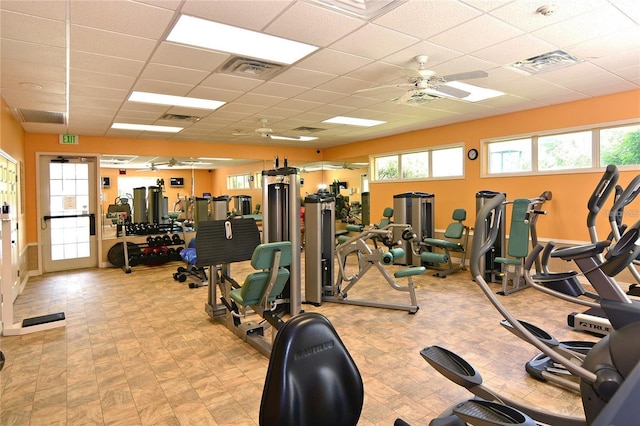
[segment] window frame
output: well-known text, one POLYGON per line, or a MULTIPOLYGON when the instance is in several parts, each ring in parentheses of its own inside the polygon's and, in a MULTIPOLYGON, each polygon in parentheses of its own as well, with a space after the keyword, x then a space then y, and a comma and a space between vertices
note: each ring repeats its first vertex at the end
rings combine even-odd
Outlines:
POLYGON ((227 175, 226 183, 227 185, 227 190, 238 190, 251 189, 251 173, 243 173, 241 174, 227 175), (233 187, 229 184, 234 180, 237 182, 239 181, 238 178, 242 178, 242 182, 247 185, 233 187))
MULTIPOLYGON (((620 127, 624 127, 640 125, 640 120, 636 119, 629 119, 612 122, 543 131, 482 139, 480 140, 481 154, 481 178, 545 175, 567 174, 588 173, 605 170, 606 166, 600 166, 600 131, 620 127), (585 132, 587 131, 591 132, 591 167, 561 169, 553 170, 539 170, 538 145, 538 139, 541 137, 585 132), (505 142, 526 139, 531 139, 531 146, 532 162, 530 171, 505 172, 490 172, 489 167, 489 146, 493 143, 505 142)), ((638 165, 616 165, 621 170, 630 170, 637 169, 638 165)))
POLYGON ((464 179, 466 172, 466 151, 464 142, 457 142, 449 144, 434 146, 428 148, 381 153, 369 156, 370 173, 368 174, 373 178, 369 181, 372 183, 387 183, 410 182, 428 181, 457 180, 464 179), (461 148, 461 165, 462 175, 433 177, 433 157, 432 153, 435 151, 452 149, 453 148, 461 148), (424 153, 428 153, 428 176, 424 177, 410 178, 403 178, 402 163, 402 156, 409 154, 424 153), (397 157, 398 167, 398 179, 377 179, 378 173, 376 167, 376 158, 393 157, 397 157))

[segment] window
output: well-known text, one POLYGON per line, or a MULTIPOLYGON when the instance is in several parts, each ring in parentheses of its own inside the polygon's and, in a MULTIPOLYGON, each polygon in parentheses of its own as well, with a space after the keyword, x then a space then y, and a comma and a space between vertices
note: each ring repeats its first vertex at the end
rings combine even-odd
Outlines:
POLYGON ((619 166, 640 165, 640 124, 631 124, 605 128, 594 128, 571 132, 563 132, 541 135, 535 135, 509 140, 492 140, 484 141, 484 151, 487 155, 485 174, 533 173, 540 172, 554 172, 568 170, 585 170, 602 167, 612 164, 619 166))
POLYGON ((531 138, 490 143, 488 146, 488 164, 490 173, 514 173, 531 171, 531 138))
POLYGON ((464 153, 462 146, 452 148, 433 150, 432 153, 432 176, 441 178, 446 177, 452 177, 463 176, 464 153))
POLYGON ((227 177, 227 189, 250 189, 250 174, 244 174, 242 175, 231 175, 227 177))
POLYGON ((436 147, 419 151, 408 152, 372 157, 373 175, 375 181, 386 181, 409 180, 443 178, 460 178, 464 176, 464 147, 462 143, 452 146, 436 147))
POLYGON ((397 155, 391 155, 393 156, 377 157, 374 160, 375 180, 397 180, 399 177, 399 161, 397 155))
POLYGON ((429 178, 429 154, 428 150, 423 152, 419 152, 403 154, 399 157, 402 165, 402 179, 429 178))
POLYGON ((586 130, 585 132, 571 133, 558 135, 542 136, 538 138, 538 170, 544 171, 570 169, 589 168, 592 166, 592 132, 586 130))
POLYGON ((600 166, 605 167, 610 164, 622 165, 640 165, 640 125, 631 125, 600 130, 599 136, 600 166))

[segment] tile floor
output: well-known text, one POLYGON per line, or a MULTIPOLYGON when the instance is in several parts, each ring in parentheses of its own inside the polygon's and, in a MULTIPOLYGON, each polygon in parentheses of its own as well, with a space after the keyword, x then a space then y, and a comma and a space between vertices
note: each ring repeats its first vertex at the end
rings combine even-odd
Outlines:
MULTIPOLYGON (((66 327, 21 336, 0 338, 0 348, 8 359, 0 376, 0 425, 257 425, 261 393, 268 359, 237 337, 220 322, 210 319, 204 311, 208 288, 188 289, 188 284, 175 281, 172 277, 179 261, 156 267, 136 266, 130 275, 117 268, 72 271, 31 278, 15 305, 17 319, 61 311, 67 316, 66 327)), ((522 365, 538 352, 499 326, 500 317, 465 271, 440 280, 427 273, 416 278, 419 310, 414 316, 402 311, 329 303, 316 307, 305 304, 302 309, 318 311, 330 318, 362 372, 366 394, 360 425, 391 425, 398 416, 415 425, 425 425, 452 403, 470 395, 437 373, 418 354, 423 347, 437 343, 458 352, 480 370, 486 385, 497 391, 559 413, 581 415, 581 403, 574 393, 528 378, 522 365)), ((519 317, 538 324, 562 340, 576 339, 595 340, 592 336, 574 332, 565 325, 566 314, 576 309, 570 304, 529 289, 499 299, 519 317)), ((351 291, 349 297, 409 303, 408 295, 391 289, 375 269, 371 269, 351 291)), ((245 264, 233 264, 231 275, 241 281, 249 267, 245 264)), ((388 266, 391 271, 401 266, 388 266)))

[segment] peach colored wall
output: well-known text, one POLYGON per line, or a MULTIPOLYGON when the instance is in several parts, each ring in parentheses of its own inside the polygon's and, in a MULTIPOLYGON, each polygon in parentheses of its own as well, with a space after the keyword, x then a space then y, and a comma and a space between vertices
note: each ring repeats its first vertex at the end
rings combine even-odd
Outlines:
MULTIPOLYGON (((59 145, 58 135, 26 133, 24 138, 26 201, 28 205, 36 206, 35 158, 37 152, 62 153, 131 154, 135 155, 197 157, 220 157, 222 152, 226 156, 232 154, 234 158, 249 158, 259 160, 272 161, 275 150, 281 158, 287 157, 291 161, 301 162, 310 161, 317 161, 318 155, 315 148, 278 147, 277 150, 266 145, 241 145, 226 143, 192 142, 151 139, 116 138, 80 135, 79 145, 59 145)), ((27 209, 26 222, 26 237, 28 242, 37 242, 37 226, 36 209, 27 209)), ((207 184, 200 188, 200 181, 196 181, 196 193, 209 192, 207 184)), ((215 177, 216 173, 212 171, 211 184, 217 181, 215 177)), ((211 187, 215 195, 220 195, 224 193, 215 194, 219 188, 211 187)), ((105 201, 115 198, 110 192, 105 201)))
MULTIPOLYGON (((544 175, 501 178, 484 178, 480 177, 482 153, 480 159, 475 161, 465 160, 465 179, 398 183, 371 183, 371 221, 376 222, 385 207, 393 205, 393 195, 411 191, 421 191, 435 194, 436 228, 443 229, 450 223, 452 210, 458 207, 466 208, 471 225, 475 214, 475 195, 478 190, 492 190, 506 192, 510 200, 516 197, 535 197, 545 190, 552 190, 553 200, 546 205, 548 215, 538 220, 539 237, 584 241, 589 240, 586 226, 587 202, 602 172, 544 175)), ((360 157, 375 153, 393 152, 463 142, 466 150, 472 148, 481 149, 481 139, 538 132, 640 118, 640 89, 618 94, 460 123, 326 149, 324 153, 326 161, 360 157)), ((622 171, 619 183, 624 186, 637 175, 638 170, 622 171)), ((610 232, 604 215, 600 215, 598 223, 599 236, 605 237, 610 232)))

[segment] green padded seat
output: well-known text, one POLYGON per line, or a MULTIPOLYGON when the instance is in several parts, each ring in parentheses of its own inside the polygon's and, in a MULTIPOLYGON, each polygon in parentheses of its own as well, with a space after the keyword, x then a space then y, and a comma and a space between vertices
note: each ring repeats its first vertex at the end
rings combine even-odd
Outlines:
POLYGON ((233 290, 229 294, 230 298, 240 305, 245 306, 255 305, 259 304, 265 290, 268 286, 273 266, 275 253, 280 251, 281 255, 279 265, 275 265, 278 269, 272 289, 267 298, 267 302, 273 302, 276 298, 282 292, 290 277, 290 272, 286 267, 291 265, 292 257, 291 241, 266 243, 257 246, 252 255, 251 264, 253 268, 260 271, 255 272, 248 275, 241 287, 233 290))

